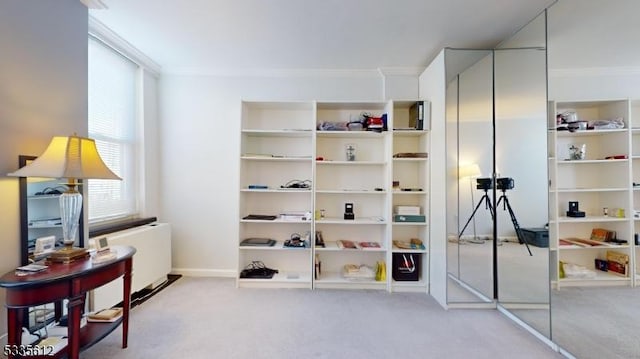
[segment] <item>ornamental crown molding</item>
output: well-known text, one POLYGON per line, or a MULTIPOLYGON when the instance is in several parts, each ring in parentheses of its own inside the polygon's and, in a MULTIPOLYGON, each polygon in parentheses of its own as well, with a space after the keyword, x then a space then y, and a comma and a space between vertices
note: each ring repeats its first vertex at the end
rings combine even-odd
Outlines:
POLYGON ((120 53, 148 71, 155 76, 159 76, 163 68, 157 63, 130 43, 94 17, 89 14, 89 34, 99 40, 110 46, 120 53))

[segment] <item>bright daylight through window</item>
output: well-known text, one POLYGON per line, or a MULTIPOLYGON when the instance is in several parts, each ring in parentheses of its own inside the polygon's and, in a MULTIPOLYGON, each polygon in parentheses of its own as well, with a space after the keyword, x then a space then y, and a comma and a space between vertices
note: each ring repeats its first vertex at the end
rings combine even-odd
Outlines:
POLYGON ((137 65, 100 41, 89 36, 88 69, 89 73, 88 96, 88 137, 95 139, 100 154, 108 167, 121 177, 124 181, 89 180, 87 189, 89 206, 88 210, 89 222, 93 223, 134 216, 138 211, 136 186, 138 180, 136 159, 137 137, 136 106, 137 102, 136 87, 137 65))

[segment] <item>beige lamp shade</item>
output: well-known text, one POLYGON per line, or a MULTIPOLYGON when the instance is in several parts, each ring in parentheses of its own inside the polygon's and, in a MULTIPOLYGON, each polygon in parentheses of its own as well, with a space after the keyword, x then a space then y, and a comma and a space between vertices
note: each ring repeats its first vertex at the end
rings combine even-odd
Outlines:
POLYGON ((468 165, 459 167, 458 172, 459 179, 460 178, 476 178, 481 176, 481 172, 479 167, 476 163, 468 165))
POLYGON ((24 177, 39 177, 58 178, 81 179, 111 179, 122 180, 106 166, 99 154, 94 140, 89 138, 74 136, 65 137, 59 136, 55 136, 51 141, 44 153, 42 154, 29 164, 14 172, 8 174, 9 176, 24 177))

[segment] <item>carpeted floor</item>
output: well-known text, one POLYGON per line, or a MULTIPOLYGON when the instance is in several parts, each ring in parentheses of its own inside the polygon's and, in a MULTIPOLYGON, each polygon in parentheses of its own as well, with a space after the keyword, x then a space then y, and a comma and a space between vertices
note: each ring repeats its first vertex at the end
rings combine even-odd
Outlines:
POLYGON ((428 295, 413 293, 388 293, 383 291, 351 290, 263 289, 235 288, 234 280, 223 278, 197 278, 183 277, 132 310, 130 321, 129 349, 120 349, 121 329, 117 330, 81 355, 84 359, 117 358, 190 358, 246 358, 250 359, 269 358, 498 358, 560 358, 561 356, 495 310, 444 310, 428 295))
POLYGON ((640 287, 575 287, 552 291, 551 305, 552 315, 552 336, 554 341, 578 358, 640 358, 640 341, 638 337, 640 330, 640 287))

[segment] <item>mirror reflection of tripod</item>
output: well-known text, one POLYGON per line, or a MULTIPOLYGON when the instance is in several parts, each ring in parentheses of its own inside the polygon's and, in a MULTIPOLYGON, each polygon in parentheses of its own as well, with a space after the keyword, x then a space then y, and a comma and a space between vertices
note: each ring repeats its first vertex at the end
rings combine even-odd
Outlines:
MULTIPOLYGON (((508 177, 496 178, 496 188, 502 192, 496 204, 496 210, 502 202, 503 210, 507 210, 514 228, 517 237, 520 244, 524 243, 530 256, 532 256, 532 253, 524 235, 523 235, 514 212, 506 195, 506 191, 514 188, 514 180, 508 177)), ((477 178, 477 189, 481 189, 485 192, 478 202, 469 218, 460 232, 458 237, 459 241, 471 221, 482 204, 489 210, 492 220, 494 220, 495 216, 491 200, 488 194, 489 189, 493 188, 493 181, 489 178, 477 178)))

